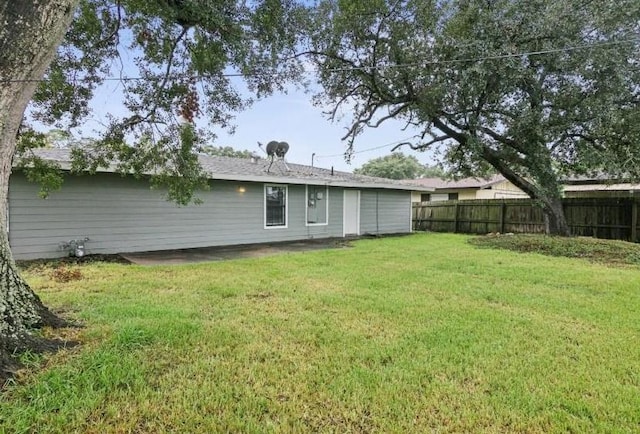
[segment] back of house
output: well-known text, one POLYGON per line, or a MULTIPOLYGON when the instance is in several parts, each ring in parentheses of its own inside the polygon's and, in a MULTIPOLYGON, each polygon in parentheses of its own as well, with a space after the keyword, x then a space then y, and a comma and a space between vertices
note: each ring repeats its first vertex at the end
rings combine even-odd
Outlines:
POLYGON ((68 255, 77 243, 83 244, 85 254, 105 254, 234 245, 377 234, 407 233, 411 231, 411 191, 417 187, 407 183, 276 161, 270 166, 269 160, 201 156, 201 164, 209 176, 209 190, 197 192, 202 204, 183 206, 167 201, 165 191, 150 189, 146 180, 118 174, 110 168, 103 168, 94 174, 70 175, 70 155, 68 150, 49 149, 39 151, 39 157, 58 164, 66 172, 64 186, 44 200, 38 196, 39 185, 28 182, 22 170, 16 169, 10 178, 9 217, 9 238, 15 259, 55 258, 68 255))

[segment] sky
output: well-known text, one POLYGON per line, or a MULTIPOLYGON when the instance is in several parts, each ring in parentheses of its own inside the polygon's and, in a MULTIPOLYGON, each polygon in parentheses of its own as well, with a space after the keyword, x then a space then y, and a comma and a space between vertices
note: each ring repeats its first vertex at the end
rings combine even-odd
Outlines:
MULTIPOLYGON (((333 123, 326 118, 321 108, 312 105, 310 96, 298 91, 287 95, 275 95, 256 104, 248 110, 240 114, 236 119, 237 129, 234 135, 220 135, 220 143, 239 148, 257 149, 257 141, 265 143, 271 140, 286 141, 291 145, 287 157, 289 161, 304 164, 311 164, 312 153, 315 153, 314 166, 350 171, 371 159, 389 154, 394 145, 415 135, 416 131, 403 131, 404 123, 394 121, 375 129, 369 129, 357 138, 350 165, 345 161, 344 154, 347 142, 341 140, 347 130, 348 118, 333 123)), ((401 150, 406 154, 414 155, 425 164, 433 164, 428 153, 416 152, 405 146, 401 150)))
MULTIPOLYGON (((272 140, 288 142, 290 147, 286 158, 288 162, 311 165, 312 154, 315 153, 314 166, 351 172, 369 160, 389 154, 394 145, 415 135, 416 131, 403 131, 404 123, 396 121, 390 121, 375 129, 369 129, 359 136, 355 144, 355 153, 349 165, 343 155, 346 148, 346 141, 340 140, 346 132, 349 116, 345 116, 343 120, 332 123, 322 114, 322 108, 313 105, 309 94, 292 88, 285 94, 276 94, 256 102, 244 111, 237 114, 233 122, 236 128, 233 135, 221 130, 214 132, 218 137, 214 146, 230 146, 239 150, 248 150, 263 154, 259 148, 257 142, 265 144, 272 140)), ((108 82, 99 89, 91 105, 93 113, 75 136, 95 136, 105 123, 107 114, 125 114, 118 82, 108 82)), ((405 146, 398 150, 406 154, 416 156, 421 163, 431 165, 435 163, 430 153, 414 151, 405 146)))

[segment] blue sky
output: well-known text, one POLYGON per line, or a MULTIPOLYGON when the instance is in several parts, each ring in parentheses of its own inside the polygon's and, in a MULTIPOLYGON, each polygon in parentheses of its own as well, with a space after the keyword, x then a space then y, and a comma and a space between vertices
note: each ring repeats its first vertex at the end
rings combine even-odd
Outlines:
MULTIPOLYGON (((343 154, 347 144, 340 139, 346 133, 348 118, 332 124, 322 113, 321 108, 312 105, 310 96, 299 91, 284 95, 275 95, 257 103, 250 109, 238 115, 236 119, 237 130, 234 135, 220 134, 219 142, 238 148, 257 149, 257 141, 265 143, 270 140, 287 141, 290 145, 288 161, 310 165, 312 153, 316 153, 315 165, 328 168, 333 166, 337 169, 350 171, 372 158, 389 154, 393 146, 359 153, 353 155, 351 165, 346 164, 343 154)), ((402 131, 403 123, 393 122, 375 129, 370 129, 357 138, 355 150, 357 152, 397 142, 411 137, 416 132, 402 131)), ((431 162, 428 154, 414 152, 404 147, 403 152, 412 154, 425 163, 431 162)))

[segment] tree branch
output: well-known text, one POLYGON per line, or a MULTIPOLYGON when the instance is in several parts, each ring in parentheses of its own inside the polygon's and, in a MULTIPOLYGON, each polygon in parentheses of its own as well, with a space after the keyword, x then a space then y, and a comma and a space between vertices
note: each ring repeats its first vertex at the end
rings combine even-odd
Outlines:
POLYGON ((468 141, 468 137, 463 133, 455 130, 447 125, 440 119, 434 116, 431 120, 434 125, 440 130, 446 134, 453 139, 454 139, 463 145, 466 145, 468 141))
POLYGON ((170 75, 173 60, 177 46, 181 39, 188 33, 189 27, 183 27, 182 31, 177 36, 172 43, 171 48, 167 62, 167 65, 163 79, 158 88, 158 93, 164 90, 165 87, 168 82, 170 75))
POLYGON ((527 194, 532 198, 537 198, 540 196, 537 189, 534 185, 518 174, 510 167, 504 163, 497 152, 484 145, 482 152, 483 158, 509 181, 527 194))
POLYGON ((391 151, 392 152, 403 146, 408 146, 414 150, 423 150, 432 145, 439 142, 445 141, 451 139, 447 134, 443 136, 438 136, 426 143, 422 143, 420 144, 414 145, 408 142, 404 142, 397 145, 392 148, 391 151))
POLYGON ((394 110, 391 110, 388 115, 386 115, 379 119, 373 124, 368 124, 366 125, 373 128, 377 128, 383 123, 387 120, 394 118, 405 110, 409 107, 409 104, 404 104, 394 110))
POLYGON ((116 0, 116 11, 117 18, 116 23, 113 30, 107 35, 102 39, 96 43, 96 46, 100 46, 109 42, 115 38, 116 40, 116 44, 118 44, 118 40, 119 32, 121 28, 122 20, 122 9, 121 0, 116 0))

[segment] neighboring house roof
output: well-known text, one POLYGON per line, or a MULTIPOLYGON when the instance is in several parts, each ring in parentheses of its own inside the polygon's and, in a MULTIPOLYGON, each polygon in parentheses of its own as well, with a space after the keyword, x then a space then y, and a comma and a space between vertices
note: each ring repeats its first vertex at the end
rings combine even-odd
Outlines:
POLYGON ((563 186, 563 190, 566 192, 593 191, 636 191, 640 190, 640 184, 624 183, 609 184, 597 183, 590 184, 568 184, 563 186))
MULTIPOLYGON (((431 186, 417 186, 407 181, 400 181, 374 177, 291 163, 285 163, 279 160, 275 160, 268 173, 267 170, 271 160, 263 159, 250 159, 199 155, 199 161, 210 179, 221 180, 299 184, 327 185, 340 187, 373 188, 401 190, 411 190, 434 191, 431 186)), ((69 170, 71 166, 71 160, 70 149, 38 149, 34 151, 40 158, 57 163, 63 170, 69 170)), ((116 171, 114 166, 112 167, 98 169, 99 172, 111 173, 116 171)))
POLYGON ((626 191, 631 192, 640 190, 640 184, 636 182, 637 180, 630 176, 613 176, 602 172, 588 175, 577 175, 568 177, 562 180, 564 192, 606 191, 626 191))
POLYGON ((505 181, 505 178, 501 175, 494 175, 486 179, 469 177, 457 180, 448 180, 440 178, 424 178, 409 180, 416 185, 433 187, 435 190, 466 189, 484 189, 501 182, 505 181))
POLYGON ((562 183, 566 185, 596 185, 609 184, 607 185, 616 184, 629 183, 632 177, 614 177, 606 174, 600 173, 601 174, 589 175, 584 175, 567 177, 561 180, 562 183))
MULTIPOLYGON (((604 174, 600 174, 593 176, 577 176, 566 178, 561 181, 565 192, 594 191, 627 191, 640 190, 640 184, 627 182, 623 180, 616 180, 604 174)), ((487 179, 475 178, 464 178, 456 181, 437 178, 425 178, 410 180, 418 185, 431 186, 437 191, 464 189, 485 189, 506 180, 503 175, 494 175, 487 179)))

